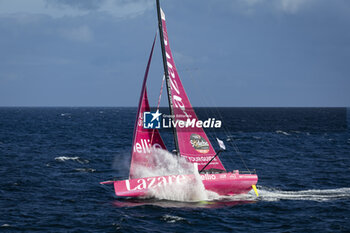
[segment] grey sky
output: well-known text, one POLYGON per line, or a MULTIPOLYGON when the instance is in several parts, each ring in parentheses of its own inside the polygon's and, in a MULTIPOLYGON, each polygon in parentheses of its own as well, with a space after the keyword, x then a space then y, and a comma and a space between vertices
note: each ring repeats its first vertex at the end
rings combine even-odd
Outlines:
MULTIPOLYGON (((344 0, 193 0, 160 0, 166 15, 171 46, 180 75, 193 106, 349 106, 350 94, 350 2, 344 0)), ((0 0, 0 106, 136 106, 146 64, 154 35, 157 29, 155 1, 151 0, 0 0)), ((156 105, 163 73, 158 39, 150 73, 148 86, 151 105, 156 105)))

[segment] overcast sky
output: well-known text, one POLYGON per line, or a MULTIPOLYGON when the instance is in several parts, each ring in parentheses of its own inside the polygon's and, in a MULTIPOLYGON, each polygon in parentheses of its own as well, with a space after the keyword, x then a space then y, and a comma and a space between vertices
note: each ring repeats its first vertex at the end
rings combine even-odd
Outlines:
MULTIPOLYGON (((345 0, 162 0, 161 4, 166 16, 170 43, 180 75, 193 106, 230 106, 234 107, 323 106, 350 106, 350 1, 345 0)), ((157 25, 155 0, 0 0, 0 106, 137 106, 143 75, 157 25)), ((151 68, 148 85, 151 105, 156 105, 163 73, 160 48, 158 39, 151 68)), ((163 94, 163 105, 166 99, 163 94)))

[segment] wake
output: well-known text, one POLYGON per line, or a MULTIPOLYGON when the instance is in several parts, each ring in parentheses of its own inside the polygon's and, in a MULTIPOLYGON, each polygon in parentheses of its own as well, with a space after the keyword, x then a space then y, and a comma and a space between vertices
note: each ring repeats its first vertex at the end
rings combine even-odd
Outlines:
POLYGON ((230 197, 225 196, 221 196, 216 200, 239 201, 260 201, 273 202, 285 200, 305 201, 313 201, 322 202, 338 200, 346 200, 350 199, 350 188, 325 189, 315 189, 295 191, 285 191, 266 187, 258 186, 259 197, 257 197, 252 190, 247 194, 237 195, 230 197))
POLYGON ((343 200, 350 199, 350 188, 325 189, 315 189, 296 191, 288 191, 276 190, 262 187, 258 190, 260 191, 260 195, 259 199, 263 201, 269 201, 292 200, 305 200, 322 202, 324 201, 343 200))

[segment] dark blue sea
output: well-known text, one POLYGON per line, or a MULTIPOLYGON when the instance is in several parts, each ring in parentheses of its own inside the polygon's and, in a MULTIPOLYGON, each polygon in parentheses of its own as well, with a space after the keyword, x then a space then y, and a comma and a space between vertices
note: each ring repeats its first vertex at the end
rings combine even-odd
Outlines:
MULTIPOLYGON (((151 199, 120 199, 115 197, 112 186, 98 183, 116 177, 128 177, 131 145, 136 108, 86 108, 82 107, 58 108, 2 107, 0 111, 0 232, 7 232, 350 232, 350 152, 349 109, 343 108, 198 108, 197 112, 200 118, 215 116, 223 122, 223 129, 207 131, 210 138, 218 137, 225 141, 227 149, 220 157, 227 170, 241 169, 239 170, 255 169, 259 177, 258 186, 260 195, 257 199, 252 192, 242 198, 226 198, 197 202, 185 202, 151 199)), ((165 131, 161 134, 168 147, 172 148, 172 139, 171 132, 165 131)), ((213 145, 217 149, 216 140, 212 140, 213 145)))

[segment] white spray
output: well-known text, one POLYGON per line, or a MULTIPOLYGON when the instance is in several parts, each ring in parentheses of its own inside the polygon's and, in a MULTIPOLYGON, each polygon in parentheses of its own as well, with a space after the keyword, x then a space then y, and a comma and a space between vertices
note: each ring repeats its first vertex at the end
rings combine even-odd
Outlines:
POLYGON ((160 199, 172 200, 177 201, 194 201, 207 200, 214 195, 210 192, 206 191, 199 175, 197 168, 195 168, 193 164, 189 162, 184 158, 175 156, 167 151, 161 149, 157 149, 153 148, 151 152, 151 156, 154 162, 155 167, 151 167, 139 166, 135 167, 135 176, 140 178, 147 177, 161 176, 176 175, 183 175, 194 174, 194 179, 187 179, 180 183, 174 183, 152 189, 149 194, 150 197, 154 197, 160 199))

